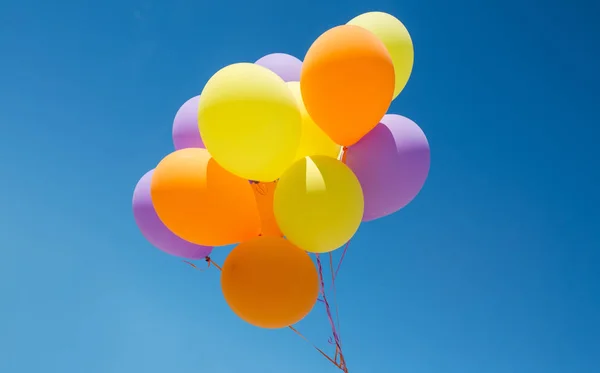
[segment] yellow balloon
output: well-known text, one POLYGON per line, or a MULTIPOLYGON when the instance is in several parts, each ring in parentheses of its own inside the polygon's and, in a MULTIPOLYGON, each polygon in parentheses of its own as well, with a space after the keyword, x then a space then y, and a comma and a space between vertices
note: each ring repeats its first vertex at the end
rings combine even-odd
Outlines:
POLYGON ((259 181, 272 181, 278 178, 294 160, 300 140, 301 132, 301 117, 299 108, 294 97, 282 79, 271 71, 261 66, 249 63, 237 63, 221 69, 210 78, 202 91, 199 104, 198 119, 201 136, 206 147, 217 163, 230 172, 243 178, 259 181))
POLYGON ((389 14, 381 12, 369 12, 358 16, 348 22, 348 24, 362 27, 370 31, 378 37, 386 47, 392 58, 395 71, 395 83, 394 98, 396 98, 403 89, 408 81, 412 71, 414 59, 414 52, 412 40, 408 31, 401 21, 389 14))
POLYGON ((302 98, 300 86, 300 82, 288 82, 287 84, 298 104, 300 110, 302 121, 302 128, 299 148, 296 154, 295 160, 298 160, 307 156, 318 155, 324 155, 337 158, 340 152, 341 147, 332 140, 329 137, 319 126, 317 126, 308 113, 304 105, 302 98))
POLYGON ((338 160, 327 156, 311 156, 302 159, 294 163, 281 177, 276 188, 274 198, 274 213, 280 229, 289 241, 306 251, 316 253, 324 253, 332 251, 342 246, 355 234, 362 220, 364 208, 364 199, 361 186, 356 176, 345 164, 338 160))

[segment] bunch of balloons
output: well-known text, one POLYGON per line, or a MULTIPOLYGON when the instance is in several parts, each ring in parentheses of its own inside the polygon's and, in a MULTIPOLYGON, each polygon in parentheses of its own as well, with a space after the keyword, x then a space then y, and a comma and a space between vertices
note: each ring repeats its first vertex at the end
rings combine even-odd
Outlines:
POLYGON ((429 144, 422 130, 410 119, 386 112, 409 80, 413 64, 413 46, 408 31, 398 19, 386 13, 369 12, 325 32, 312 44, 303 61, 286 54, 270 54, 253 63, 236 63, 219 70, 209 79, 200 95, 189 99, 178 111, 173 124, 174 152, 168 155, 152 170, 142 177, 135 189, 133 199, 134 216, 141 231, 152 244, 170 254, 191 259, 207 258, 214 246, 238 244, 228 256, 222 268, 221 285, 226 302, 240 318, 261 328, 283 328, 298 322, 309 313, 317 301, 319 290, 319 276, 309 253, 327 253, 342 247, 354 235, 362 221, 374 220, 397 211, 409 203, 421 189, 428 175, 430 162, 429 144))

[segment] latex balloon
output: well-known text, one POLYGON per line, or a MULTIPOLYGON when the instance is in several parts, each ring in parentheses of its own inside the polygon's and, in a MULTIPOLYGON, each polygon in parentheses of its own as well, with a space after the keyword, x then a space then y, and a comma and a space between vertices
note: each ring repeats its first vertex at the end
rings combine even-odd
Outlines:
POLYGON ((151 194, 155 209, 162 222, 179 237, 191 242, 204 245, 219 246, 237 243, 256 236, 260 233, 260 221, 252 188, 247 181, 226 171, 214 161, 206 149, 188 148, 173 152, 164 158, 155 169, 151 183, 151 194))
POLYGON ((173 124, 172 134, 174 146, 176 150, 187 148, 205 148, 204 144, 201 138, 198 126, 198 107, 200 96, 196 96, 191 98, 182 105, 176 115, 173 124))
POLYGON ((319 278, 315 266, 307 253, 293 245, 285 239, 276 237, 258 237, 238 245, 227 257, 222 268, 221 284, 223 293, 226 301, 233 311, 242 319, 255 326, 274 329, 286 327, 302 320, 312 309, 316 303, 319 291, 319 278))
POLYGON ((337 158, 340 152, 341 147, 337 144, 318 126, 314 122, 306 110, 302 98, 300 86, 300 82, 287 82, 289 88, 293 94, 299 106, 302 120, 302 131, 299 145, 295 160, 314 155, 324 155, 337 158))
POLYGON ((414 59, 414 52, 412 40, 408 31, 401 21, 389 14, 381 12, 369 12, 358 16, 351 20, 348 24, 362 27, 368 30, 374 34, 383 42, 391 56, 393 62, 395 73, 395 88, 393 97, 396 98, 403 89, 408 81, 412 71, 414 59))
POLYGON ((373 33, 359 26, 343 25, 331 29, 320 36, 311 46, 304 60, 300 83, 304 105, 315 123, 320 126, 329 137, 339 145, 349 146, 355 143, 377 125, 388 109, 392 100, 394 91, 394 68, 391 57, 385 46, 373 33))
POLYGON ((261 236, 272 236, 281 237, 283 236, 277 224, 273 210, 273 204, 274 192, 278 182, 253 182, 251 183, 256 200, 261 221, 261 236))
POLYGON ((264 56, 255 62, 255 63, 268 69, 274 72, 286 82, 294 81, 298 82, 300 79, 300 73, 302 65, 302 61, 295 57, 284 53, 275 53, 264 56))
POLYGON ((274 198, 274 212, 279 227, 288 240, 300 248, 312 253, 325 253, 336 249, 343 245, 352 237, 359 227, 363 215, 364 203, 361 187, 356 177, 348 167, 336 159, 324 156, 312 156, 297 161, 280 177, 274 198))
POLYGON ((137 225, 144 237, 153 245, 159 249, 169 254, 180 257, 194 260, 204 258, 211 253, 212 247, 197 245, 186 241, 180 238, 170 231, 162 222, 157 215, 152 202, 150 190, 150 185, 152 176, 154 170, 149 170, 138 182, 134 190, 132 203, 134 218, 137 225))
POLYGON ((216 73, 207 83, 200 98, 198 119, 202 138, 209 152, 219 164, 231 173, 250 180, 263 181, 275 181, 293 161, 300 141, 301 129, 301 118, 299 109, 293 96, 283 80, 271 71, 259 65, 247 63, 240 63, 225 67, 216 73))
POLYGON ((348 149, 346 156, 347 165, 354 171, 362 186, 365 202, 364 221, 373 220, 394 213, 405 206, 416 197, 426 181, 430 166, 430 149, 426 136, 416 123, 409 119, 399 115, 389 114, 384 117, 379 125, 356 144, 348 149))

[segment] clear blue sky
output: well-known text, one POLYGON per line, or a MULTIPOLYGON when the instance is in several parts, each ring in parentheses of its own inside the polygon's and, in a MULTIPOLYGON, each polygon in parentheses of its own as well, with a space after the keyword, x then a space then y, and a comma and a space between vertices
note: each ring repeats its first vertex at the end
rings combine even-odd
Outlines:
MULTIPOLYGON (((367 10, 382 10, 395 14, 406 24, 415 42, 416 62, 411 81, 389 111, 409 116, 422 126, 432 147, 432 167, 428 182, 417 199, 397 215, 362 226, 351 247, 338 284, 343 336, 350 373, 370 372, 445 373, 589 373, 600 370, 600 260, 598 136, 599 36, 597 1, 477 0, 216 1, 138 0, 82 1, 0 0, 0 249, 0 371, 8 373, 221 373, 240 372, 277 373, 336 372, 327 361, 289 331, 264 331, 245 324, 232 314, 221 297, 217 272, 198 273, 147 244, 133 223, 131 194, 138 179, 172 149, 171 122, 180 104, 200 91, 211 74, 229 63, 255 60, 270 52, 287 52, 301 57, 318 34, 367 10)), ((315 343, 327 347, 327 321, 319 307, 300 327, 315 343)), ((218 250, 214 256, 221 263, 227 250, 218 250)))

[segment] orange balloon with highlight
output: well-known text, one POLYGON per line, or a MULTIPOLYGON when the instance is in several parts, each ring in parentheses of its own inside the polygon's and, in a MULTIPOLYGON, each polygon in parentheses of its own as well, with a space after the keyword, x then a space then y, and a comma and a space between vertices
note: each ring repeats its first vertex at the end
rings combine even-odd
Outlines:
POLYGON ((217 164, 206 149, 196 148, 187 148, 170 153, 156 166, 151 182, 151 196, 154 207, 161 221, 175 234, 183 239, 193 243, 209 246, 220 246, 238 243, 256 236, 260 233, 260 219, 253 190, 248 181, 230 173, 217 164))
POLYGON ((300 82, 302 97, 307 111, 316 124, 337 144, 351 146, 376 126, 386 113, 392 101, 395 87, 395 75, 392 59, 386 47, 373 33, 359 26, 344 25, 330 29, 319 37, 311 46, 304 59, 300 82))
POLYGON ((285 239, 278 237, 258 237, 240 244, 228 255, 222 268, 221 286, 226 301, 236 315, 245 321, 257 327, 273 329, 282 328, 295 324, 304 318, 312 309, 316 303, 319 292, 319 277, 315 266, 308 254, 285 239))

